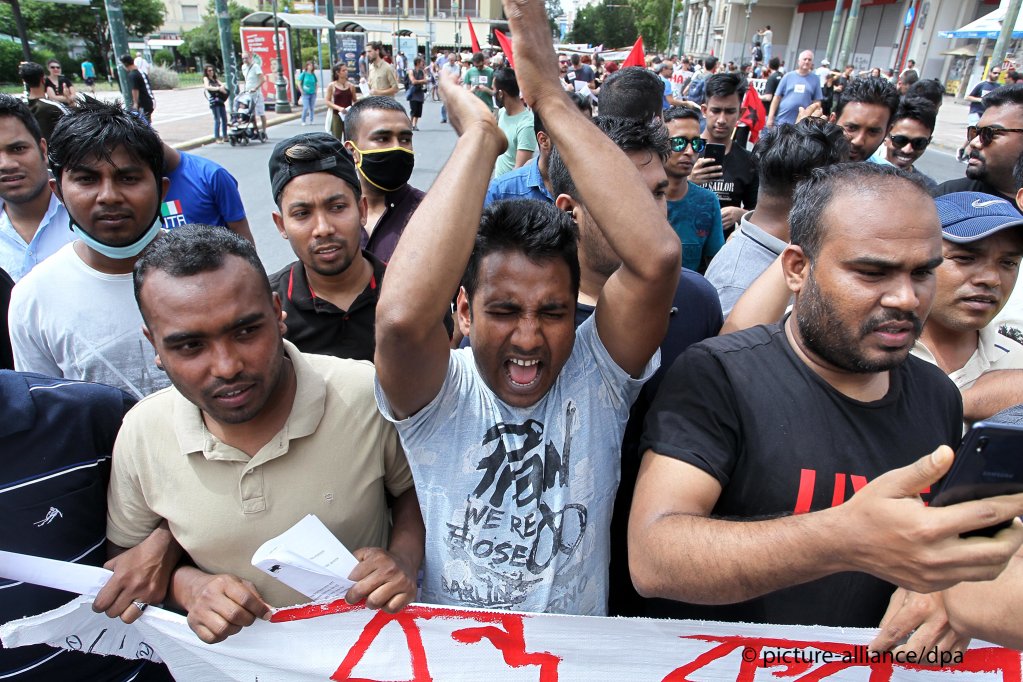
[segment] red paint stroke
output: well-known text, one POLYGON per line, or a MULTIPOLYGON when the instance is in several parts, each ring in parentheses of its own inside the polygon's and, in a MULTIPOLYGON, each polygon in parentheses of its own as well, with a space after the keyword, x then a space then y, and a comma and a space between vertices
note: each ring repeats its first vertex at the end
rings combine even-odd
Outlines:
POLYGON ((922 671, 946 671, 980 673, 1000 673, 1004 682, 1021 682, 1021 652, 995 647, 966 650, 960 664, 941 667, 894 662, 871 663, 865 659, 864 648, 842 643, 733 636, 711 636, 693 635, 680 638, 720 643, 718 645, 668 674, 661 682, 695 682, 690 675, 741 648, 754 650, 756 654, 752 661, 747 661, 745 654, 736 677, 736 682, 753 682, 758 668, 772 668, 772 676, 781 679, 792 679, 796 682, 818 682, 844 670, 854 668, 869 668, 871 672, 869 682, 890 682, 895 668, 922 671), (768 666, 763 665, 763 649, 776 650, 814 649, 852 657, 851 662, 837 661, 817 663, 809 661, 785 662, 779 661, 768 666))
POLYGON ((496 627, 467 628, 453 632, 451 636, 457 641, 465 644, 478 643, 485 637, 502 653, 505 663, 512 668, 519 668, 527 666, 540 666, 539 682, 558 682, 558 666, 562 658, 549 652, 526 652, 523 622, 522 616, 509 614, 503 619, 504 631, 496 627))
MULTIPOLYGON (((475 644, 487 638, 501 653, 506 664, 513 668, 537 665, 540 669, 540 682, 557 682, 560 658, 548 652, 526 652, 524 621, 528 616, 497 611, 480 611, 413 605, 396 614, 391 614, 381 611, 375 613, 330 679, 339 682, 375 682, 364 678, 352 677, 353 670, 361 662, 384 627, 393 622, 398 624, 405 636, 413 675, 411 682, 432 682, 433 678, 429 670, 425 649, 417 621, 434 619, 474 621, 489 627, 465 628, 452 632, 452 639, 464 644, 475 644)), ((276 611, 270 622, 290 622, 334 614, 340 614, 364 610, 365 604, 352 605, 341 599, 330 603, 309 605, 276 611)))

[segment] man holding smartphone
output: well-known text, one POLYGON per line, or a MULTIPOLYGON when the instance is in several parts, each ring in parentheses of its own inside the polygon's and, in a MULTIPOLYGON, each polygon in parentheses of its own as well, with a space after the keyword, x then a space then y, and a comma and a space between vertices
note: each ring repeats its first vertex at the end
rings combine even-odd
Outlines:
POLYGON ((883 628, 871 648, 886 651, 915 631, 905 648, 956 652, 966 646, 962 635, 948 628, 941 597, 929 594, 963 581, 988 581, 1000 573, 1023 542, 1023 524, 1016 522, 991 538, 961 538, 959 534, 1013 519, 1023 513, 1023 494, 939 508, 924 506, 919 495, 948 471, 961 435, 961 403, 957 389, 939 369, 909 355, 936 294, 934 271, 943 263, 940 221, 933 200, 922 184, 890 166, 849 162, 816 169, 798 186, 790 216, 790 245, 781 253, 780 268, 795 308, 780 324, 758 326, 691 346, 666 375, 647 420, 644 458, 635 491, 629 530, 629 556, 633 579, 641 595, 667 598, 664 614, 679 618, 883 628))
POLYGON ((726 235, 732 230, 744 214, 756 207, 759 181, 751 154, 741 145, 733 143, 732 137, 738 121, 745 89, 741 76, 733 73, 719 73, 707 78, 705 88, 706 100, 700 107, 707 122, 702 137, 707 143, 703 156, 694 164, 690 180, 715 192, 720 202, 722 228, 726 235))

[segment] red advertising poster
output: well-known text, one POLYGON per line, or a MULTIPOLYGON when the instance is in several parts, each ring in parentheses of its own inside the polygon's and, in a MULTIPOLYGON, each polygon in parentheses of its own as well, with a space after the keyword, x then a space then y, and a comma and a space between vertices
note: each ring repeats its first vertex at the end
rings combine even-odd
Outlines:
MULTIPOLYGON (((278 56, 272 28, 252 27, 241 27, 240 32, 243 52, 251 52, 255 64, 259 65, 265 77, 263 91, 265 102, 272 103, 276 98, 276 91, 275 87, 278 56)), ((293 71, 288 30, 284 28, 279 28, 280 44, 283 55, 282 72, 287 85, 287 97, 289 102, 293 100, 291 77, 293 71)))

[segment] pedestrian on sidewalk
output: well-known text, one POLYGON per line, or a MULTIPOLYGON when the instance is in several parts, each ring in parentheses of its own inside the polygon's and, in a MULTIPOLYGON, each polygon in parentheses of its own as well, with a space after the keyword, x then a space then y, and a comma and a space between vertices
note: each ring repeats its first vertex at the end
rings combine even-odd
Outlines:
POLYGON ((314 110, 316 98, 316 89, 318 84, 318 80, 314 72, 315 66, 311 60, 306 62, 303 72, 299 75, 298 80, 302 95, 302 108, 301 125, 312 125, 314 120, 314 110))
POLYGON ((228 98, 227 86, 218 80, 214 65, 206 64, 204 68, 203 86, 214 120, 214 138, 217 143, 227 143, 228 122, 225 102, 228 98))
POLYGON ((408 86, 406 94, 406 98, 409 103, 412 131, 419 131, 418 123, 422 115, 428 79, 424 67, 424 60, 422 56, 417 55, 414 60, 413 67, 407 71, 408 86))
POLYGON ((136 64, 129 54, 125 54, 119 59, 128 73, 128 82, 132 97, 131 110, 141 116, 148 123, 152 126, 152 118, 155 108, 155 102, 148 77, 136 64))
POLYGON ((345 119, 351 106, 358 100, 358 90, 348 79, 348 65, 342 61, 335 64, 332 70, 333 80, 328 84, 326 92, 326 103, 330 117, 330 133, 338 139, 344 141, 345 125, 345 119))

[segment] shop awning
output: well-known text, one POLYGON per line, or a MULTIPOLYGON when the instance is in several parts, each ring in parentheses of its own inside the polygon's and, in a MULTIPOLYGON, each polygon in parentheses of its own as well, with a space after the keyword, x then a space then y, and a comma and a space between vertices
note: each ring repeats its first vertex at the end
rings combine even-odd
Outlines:
MULTIPOLYGON (((1006 13, 1005 9, 998 9, 954 31, 939 31, 939 36, 947 38, 968 39, 998 39, 1001 29, 1002 23, 1006 13)), ((1018 17, 1012 33, 1012 38, 1023 38, 1023 11, 1018 17)))
MULTIPOLYGON (((297 29, 331 29, 336 28, 323 17, 309 14, 298 14, 277 12, 279 25, 297 29)), ((269 12, 255 12, 244 17, 240 22, 241 26, 272 27, 273 23, 273 14, 269 12)))

